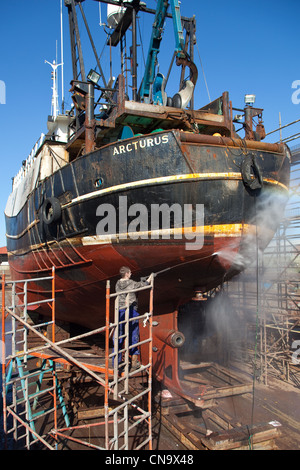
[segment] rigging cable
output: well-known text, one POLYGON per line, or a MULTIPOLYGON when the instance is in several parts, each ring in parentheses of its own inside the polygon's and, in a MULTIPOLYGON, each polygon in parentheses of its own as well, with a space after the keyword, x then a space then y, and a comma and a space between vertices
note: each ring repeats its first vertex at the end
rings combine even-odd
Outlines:
POLYGON ((143 39, 141 32, 140 21, 140 17, 137 17, 137 21, 139 33, 141 45, 142 55, 144 66, 145 68, 146 64, 145 56, 144 52, 143 39))
POLYGON ((204 79, 207 92, 209 100, 210 103, 211 101, 211 99, 208 87, 206 78, 202 62, 199 49, 198 44, 197 42, 196 45, 199 57, 201 67, 204 79))

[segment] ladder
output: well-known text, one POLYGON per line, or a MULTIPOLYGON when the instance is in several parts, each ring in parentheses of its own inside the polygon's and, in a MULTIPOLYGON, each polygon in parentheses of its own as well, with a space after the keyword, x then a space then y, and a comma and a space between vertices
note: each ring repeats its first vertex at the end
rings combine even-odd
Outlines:
POLYGON ((3 423, 6 442, 11 435, 14 442, 30 450, 36 443, 50 450, 59 450, 59 438, 67 439, 98 450, 127 450, 133 446, 130 450, 152 449, 151 410, 152 378, 152 326, 153 304, 153 274, 150 284, 133 291, 149 290, 149 311, 136 317, 142 327, 146 326, 147 334, 135 346, 144 347, 148 350, 143 364, 138 370, 131 370, 129 360, 132 348, 129 344, 130 321, 129 306, 126 308, 122 349, 118 349, 119 335, 119 295, 110 293, 110 281, 107 282, 106 295, 106 322, 104 327, 55 343, 55 268, 53 267, 52 276, 15 281, 6 282, 4 277, 2 283, 2 355, 3 423), (88 429, 90 424, 71 426, 58 377, 58 367, 63 364, 74 367, 83 374, 88 375, 102 387, 104 397, 103 420, 90 425, 104 430, 104 436, 100 433, 99 442, 94 445, 83 439, 75 437, 72 433, 83 428, 88 429), (76 352, 62 347, 79 339, 101 333, 105 335, 104 364, 89 363, 91 356, 77 358, 76 352), (52 298, 37 302, 27 302, 28 283, 38 281, 52 282, 52 298), (48 303, 50 310, 50 321, 32 325, 27 317, 27 307, 42 302, 48 303), (146 426, 138 443, 130 444, 130 435, 137 427, 146 426), (146 377, 147 385, 142 387, 142 391, 136 389, 132 384, 137 376, 146 377), (9 283, 12 287, 12 298, 11 305, 7 306, 5 302, 5 287, 9 283), (112 360, 120 353, 124 355, 121 374, 117 362, 111 367, 112 360), (29 332, 35 334, 40 340, 38 347, 32 346, 28 336, 29 332), (50 325, 52 329, 51 339, 44 336, 40 330, 50 325), (116 347, 112 352, 110 343, 113 334, 116 347), (52 383, 45 388, 45 379, 52 378, 52 383), (50 429, 44 429, 45 420, 50 421, 50 429), (65 424, 63 428, 57 424, 63 419, 65 424), (110 312, 115 319, 110 322, 110 312), (39 364, 33 364, 38 358, 39 364), (110 305, 114 301, 114 308, 110 305))
POLYGON ((106 433, 106 450, 129 450, 129 437, 132 430, 142 424, 146 425, 147 429, 142 440, 134 450, 144 449, 147 444, 152 450, 152 433, 151 410, 152 386, 152 327, 154 278, 152 274, 150 284, 141 288, 126 291, 126 302, 125 315, 120 320, 119 309, 119 293, 110 294, 110 282, 107 282, 107 290, 106 297, 107 301, 106 316, 106 352, 107 362, 112 359, 113 363, 113 379, 110 381, 107 373, 106 380, 105 404, 107 428, 109 420, 113 420, 113 430, 111 434, 106 433), (144 290, 149 290, 149 311, 133 318, 130 315, 129 296, 132 292, 137 293, 144 290), (143 346, 148 346, 148 352, 140 368, 134 370, 130 369, 130 362, 131 348, 143 346), (143 341, 130 345, 130 326, 132 321, 139 321, 140 328, 147 327, 148 334, 143 341), (142 374, 146 375, 147 383, 142 391, 133 390, 130 385, 134 379, 142 374), (118 406, 112 409, 108 408, 110 390, 113 395, 114 400, 123 400, 118 406), (109 348, 109 330, 113 333, 114 350, 111 354, 109 348), (114 319, 113 323, 109 323, 110 319, 110 299, 115 300, 113 309, 114 319), (133 424, 130 424, 129 415, 130 408, 134 410, 135 414, 133 424), (118 363, 118 356, 122 354, 122 361, 118 363))
POLYGON ((49 325, 53 325, 52 333, 54 337, 55 313, 55 271, 53 267, 52 276, 36 279, 29 279, 17 281, 6 281, 3 277, 2 288, 2 385, 3 407, 3 421, 6 444, 9 437, 13 437, 15 445, 24 445, 28 451, 38 442, 52 450, 56 448, 45 440, 45 436, 41 436, 36 426, 36 420, 53 413, 54 427, 57 427, 57 408, 59 403, 62 410, 65 423, 69 427, 69 420, 57 375, 55 363, 51 360, 44 360, 40 365, 33 367, 33 361, 35 360, 28 349, 28 318, 27 311, 28 307, 38 303, 47 303, 51 310, 50 321, 30 326, 37 331, 49 325), (46 282, 52 281, 52 294, 51 298, 35 302, 28 302, 27 298, 28 284, 33 281, 46 282), (7 306, 5 300, 5 291, 10 285, 12 291, 11 304, 7 306), (52 378, 52 385, 46 387, 42 386, 45 375, 52 378), (49 399, 52 404, 46 408, 39 404, 49 399))

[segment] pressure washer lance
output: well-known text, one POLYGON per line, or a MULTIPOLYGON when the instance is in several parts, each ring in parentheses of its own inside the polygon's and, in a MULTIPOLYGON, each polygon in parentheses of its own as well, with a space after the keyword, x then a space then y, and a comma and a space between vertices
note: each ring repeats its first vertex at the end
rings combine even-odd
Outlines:
MULTIPOLYGON (((151 274, 153 277, 154 278, 158 275, 163 273, 172 269, 172 267, 168 267, 170 268, 167 268, 163 270, 151 274)), ((140 278, 141 282, 144 282, 150 277, 148 276, 144 277, 142 277, 140 278)))
MULTIPOLYGON (((154 279, 157 275, 159 275, 170 270, 175 268, 179 266, 183 266, 183 265, 192 263, 208 258, 213 257, 218 255, 218 252, 214 252, 213 254, 195 259, 184 262, 186 263, 181 263, 167 268, 162 270, 155 273, 152 273, 154 279)), ((144 282, 148 279, 149 275, 148 277, 142 277, 139 279, 143 282, 144 282)))

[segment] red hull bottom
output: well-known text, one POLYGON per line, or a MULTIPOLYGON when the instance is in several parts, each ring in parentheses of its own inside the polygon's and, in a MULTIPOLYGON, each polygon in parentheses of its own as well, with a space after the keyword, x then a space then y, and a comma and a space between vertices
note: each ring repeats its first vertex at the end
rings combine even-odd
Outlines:
MULTIPOLYGON (((151 246, 144 245, 138 247, 134 245, 119 246, 115 245, 89 246, 81 246, 80 255, 87 262, 66 268, 63 267, 56 269, 56 320, 77 324, 87 328, 94 329, 103 326, 105 322, 105 298, 106 280, 110 280, 111 289, 113 293, 115 284, 119 277, 118 273, 120 266, 125 265, 129 266, 133 273, 133 279, 139 280, 140 276, 148 276, 152 273, 157 273, 154 283, 154 315, 170 313, 177 309, 178 305, 192 297, 195 291, 200 289, 204 292, 222 283, 224 277, 230 270, 239 249, 240 238, 222 237, 209 240, 200 251, 186 251, 184 245, 172 244, 151 246), (226 259, 222 255, 225 245, 227 249, 226 259)), ((32 276, 32 255, 22 257, 22 266, 17 266, 15 261, 11 259, 12 280, 18 280, 49 275, 49 269, 45 274, 41 271, 32 276)), ((36 302, 48 298, 51 291, 50 282, 31 282, 28 291, 28 302, 36 302)), ((41 305, 33 308, 42 315, 47 315, 48 310, 41 305)), ((141 294, 139 300, 139 309, 147 308, 147 302, 141 294)))
MULTIPOLYGON (((105 325, 105 300, 106 280, 110 280, 111 292, 114 292, 114 285, 118 278, 117 274, 121 265, 128 265, 132 270, 134 279, 138 280, 142 276, 149 276, 152 272, 157 273, 154 280, 154 307, 153 312, 158 325, 153 328, 153 372, 155 377, 176 393, 194 402, 197 406, 201 406, 201 400, 187 393, 182 389, 178 375, 179 367, 179 358, 178 349, 167 343, 162 336, 161 331, 178 330, 178 310, 181 304, 187 303, 193 296, 196 290, 206 291, 221 284, 225 277, 237 272, 233 268, 235 262, 240 256, 241 232, 233 235, 207 238, 203 247, 198 251, 186 251, 185 246, 177 243, 152 246, 143 245, 138 247, 133 245, 120 246, 116 245, 84 246, 80 247, 80 257, 86 261, 69 269, 60 268, 56 270, 55 300, 56 319, 65 322, 77 324, 90 329, 95 329, 105 325)), ((28 302, 36 302, 50 297, 51 289, 50 280, 47 287, 44 282, 29 283, 28 302)), ((11 261, 13 280, 31 277, 29 273, 32 269, 32 257, 22 257, 23 262, 21 270, 11 261)), ((139 294, 139 313, 144 314, 149 307, 149 292, 139 294)), ((42 304, 35 308, 35 312, 44 315, 49 315, 49 309, 42 304)), ((148 353, 142 348, 142 363, 148 363, 148 353)), ((140 333, 142 341, 146 330, 141 324, 140 333)), ((44 275, 40 272, 39 277, 44 275)))

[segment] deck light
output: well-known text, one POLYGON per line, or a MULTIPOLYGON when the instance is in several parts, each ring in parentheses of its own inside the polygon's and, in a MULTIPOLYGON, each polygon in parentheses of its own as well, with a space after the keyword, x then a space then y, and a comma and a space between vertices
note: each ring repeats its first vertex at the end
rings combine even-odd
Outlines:
POLYGON ((87 77, 87 79, 96 85, 97 85, 100 78, 100 74, 95 71, 96 70, 91 69, 87 77))
POLYGON ((245 97, 245 103, 247 106, 251 106, 255 103, 255 99, 257 97, 253 94, 246 94, 245 97))
POLYGON ((243 120, 243 115, 239 114, 235 115, 233 120, 234 122, 238 122, 243 120))

